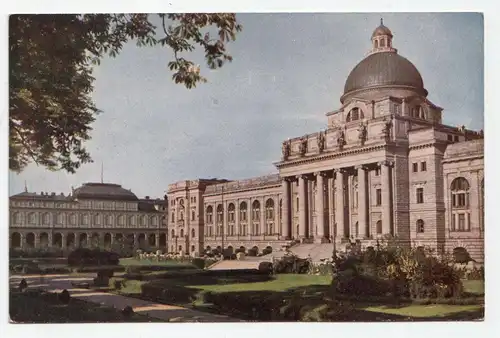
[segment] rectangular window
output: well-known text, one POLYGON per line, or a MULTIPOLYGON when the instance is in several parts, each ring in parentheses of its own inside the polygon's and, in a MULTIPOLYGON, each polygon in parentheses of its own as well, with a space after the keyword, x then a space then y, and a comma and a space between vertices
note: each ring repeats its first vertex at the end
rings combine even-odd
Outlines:
POLYGON ((413 170, 411 171, 415 172, 418 172, 418 163, 413 163, 413 170))
POLYGON ((454 137, 454 142, 459 142, 459 137, 460 136, 456 135, 454 137))
POLYGON ((447 140, 451 142, 453 141, 453 136, 451 135, 447 135, 447 140))
POLYGON ((461 213, 462 214, 458 214, 458 230, 460 231, 464 231, 466 230, 465 219, 465 214, 461 213))
POLYGON ((381 189, 376 189, 376 205, 379 206, 383 203, 382 202, 381 189))
POLYGON ((425 162, 421 162, 421 171, 426 171, 426 162, 424 161, 425 162))
POLYGON ((380 167, 377 167, 375 170, 375 176, 380 176, 380 167))
POLYGON ((424 203, 424 197, 423 188, 417 188, 416 193, 417 203, 419 204, 424 203))

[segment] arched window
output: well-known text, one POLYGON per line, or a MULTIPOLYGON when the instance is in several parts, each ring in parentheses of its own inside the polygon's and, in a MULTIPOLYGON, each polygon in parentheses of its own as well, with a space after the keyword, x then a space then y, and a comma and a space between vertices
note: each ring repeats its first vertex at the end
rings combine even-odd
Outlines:
POLYGON ((191 220, 194 221, 195 219, 195 210, 191 210, 191 220))
POLYGON ((252 220, 254 221, 258 221, 260 218, 260 203, 256 200, 255 200, 252 205, 252 220))
MULTIPOLYGON (((50 217, 49 213, 44 213, 43 218, 43 224, 46 225, 50 223, 50 217)), ((58 220, 58 224, 61 224, 62 222, 60 223, 58 220)))
POLYGON ((77 218, 75 214, 71 214, 70 217, 70 223, 71 225, 75 225, 77 220, 77 218))
POLYGON ((94 217, 94 224, 99 225, 101 224, 101 218, 100 214, 95 214, 94 217))
POLYGON ((191 232, 191 237, 194 238, 195 236, 195 229, 192 229, 191 232))
POLYGON ((380 42, 380 47, 385 47, 385 39, 381 39, 380 42))
POLYGON ((36 222, 36 217, 35 213, 32 212, 28 214, 28 223, 31 224, 35 224, 36 222))
POLYGON ((118 218, 118 225, 123 226, 124 224, 124 217, 123 215, 119 215, 118 218))
POLYGON ((467 208, 469 205, 469 184, 466 179, 462 177, 458 177, 452 181, 451 185, 452 203, 452 209, 463 208, 467 208))
POLYGON ((207 223, 212 223, 213 221, 213 208, 212 206, 208 206, 206 210, 206 219, 207 223))
POLYGON ((89 221, 89 216, 88 214, 84 214, 82 218, 82 221, 83 225, 88 225, 89 221))
POLYGON ((171 238, 173 239, 175 236, 175 231, 173 228, 171 231, 171 238))
POLYGON ((416 223, 416 232, 419 233, 424 233, 424 226, 425 224, 423 220, 422 219, 418 219, 416 223))
POLYGON ((184 237, 184 231, 182 228, 180 232, 180 237, 184 237))
POLYGON ((346 122, 350 122, 359 120, 364 118, 364 115, 361 109, 356 107, 352 109, 351 110, 347 115, 346 120, 346 122))
POLYGON ((228 221, 230 222, 234 222, 235 220, 235 205, 232 203, 231 202, 228 206, 228 221))
POLYGON ((21 218, 19 212, 14 212, 13 217, 14 223, 16 224, 20 224, 21 222, 21 218))
POLYGON ((223 221, 223 208, 222 204, 219 204, 217 207, 217 223, 222 223, 223 221))
POLYGON ((378 40, 375 40, 374 43, 375 48, 378 48, 378 40))
POLYGON ((379 219, 376 223, 376 233, 378 234, 382 234, 382 221, 380 220, 379 219))
POLYGON ((274 202, 272 199, 268 199, 266 202, 266 219, 269 220, 273 220, 274 218, 274 202))
POLYGON ((129 219, 129 225, 131 226, 135 226, 136 224, 136 218, 134 216, 130 216, 129 219))
POLYGON ((246 202, 242 202, 241 204, 240 202, 240 221, 247 221, 247 204, 246 202))

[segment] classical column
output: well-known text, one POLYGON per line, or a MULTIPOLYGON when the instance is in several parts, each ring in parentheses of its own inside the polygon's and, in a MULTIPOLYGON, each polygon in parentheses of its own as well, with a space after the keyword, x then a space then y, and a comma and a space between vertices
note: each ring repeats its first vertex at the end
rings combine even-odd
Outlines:
POLYGON ((320 172, 315 173, 317 189, 316 190, 316 215, 317 233, 316 235, 319 240, 322 240, 325 235, 324 227, 325 229, 324 214, 325 216, 324 209, 324 173, 320 172))
POLYGON ((21 231, 20 234, 20 249, 23 249, 24 245, 25 237, 23 233, 21 231))
POLYGON ((344 203, 345 194, 344 193, 344 180, 345 172, 341 169, 335 169, 336 176, 336 180, 335 184, 336 190, 336 197, 335 195, 336 207, 335 217, 336 225, 336 232, 337 230, 336 236, 340 239, 344 238, 345 234, 344 203))
POLYGON ((291 192, 290 181, 288 178, 284 178, 282 181, 283 196, 282 201, 282 212, 283 222, 282 235, 286 240, 290 239, 291 235, 291 217, 290 213, 291 209, 290 205, 291 201, 291 192))
POLYGON ((303 175, 298 176, 299 184, 299 239, 306 238, 307 220, 307 178, 303 175))
POLYGON ((358 166, 356 167, 358 174, 358 219, 359 237, 364 238, 368 235, 367 230, 367 177, 366 168, 362 166, 358 166))
POLYGON ((260 202, 260 215, 259 230, 258 235, 260 235, 261 236, 266 234, 266 225, 267 227, 266 220, 266 213, 265 198, 263 197, 261 197, 260 202))
POLYGON ((159 243, 159 233, 156 233, 155 236, 155 247, 158 248, 159 248, 160 244, 159 243))
POLYGON ((34 234, 34 248, 39 248, 40 246, 40 234, 37 232, 33 232, 34 234))
POLYGON ((378 163, 381 165, 382 201, 382 231, 383 235, 392 234, 392 226, 391 207, 392 203, 391 196, 391 185, 392 185, 390 168, 392 164, 390 161, 385 161, 378 163))
POLYGON ((235 231, 234 235, 238 237, 239 237, 240 233, 240 202, 238 198, 235 203, 234 201, 235 208, 234 211, 235 212, 234 217, 234 231, 235 231))

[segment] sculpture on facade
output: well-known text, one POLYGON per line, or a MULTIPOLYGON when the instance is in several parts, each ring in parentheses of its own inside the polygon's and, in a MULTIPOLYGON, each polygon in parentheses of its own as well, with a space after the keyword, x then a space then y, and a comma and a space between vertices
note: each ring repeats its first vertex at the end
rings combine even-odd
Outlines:
POLYGON ((342 150, 345 144, 346 144, 344 131, 342 130, 340 130, 339 133, 337 140, 337 144, 340 150, 342 150))
POLYGON ((288 141, 284 141, 282 145, 282 150, 283 160, 287 160, 290 155, 290 149, 291 147, 290 142, 291 144, 290 140, 286 140, 288 141))
POLYGON ((318 146, 319 153, 320 152, 322 152, 325 148, 325 137, 324 132, 320 132, 318 136, 317 142, 318 146))
POLYGON ((364 144, 367 139, 367 129, 366 125, 362 122, 360 125, 360 127, 358 129, 358 136, 360 141, 363 146, 364 144))
POLYGON ((306 154, 307 150, 307 141, 308 143, 307 137, 302 137, 300 140, 299 148, 299 152, 302 156, 306 154))
POLYGON ((392 119, 388 119, 390 120, 386 120, 385 123, 382 133, 384 138, 387 140, 391 139, 390 138, 391 131, 392 125, 392 119))

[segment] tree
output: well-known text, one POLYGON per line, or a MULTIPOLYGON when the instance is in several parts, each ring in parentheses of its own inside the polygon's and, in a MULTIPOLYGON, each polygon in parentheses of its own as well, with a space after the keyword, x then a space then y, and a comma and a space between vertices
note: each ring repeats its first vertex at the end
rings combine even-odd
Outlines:
POLYGON ((11 15, 9 19, 9 169, 20 173, 28 164, 33 162, 54 171, 63 170, 73 174, 82 164, 93 162, 83 143, 90 138, 91 125, 100 111, 91 100, 94 79, 92 75, 93 68, 105 56, 116 57, 126 42, 134 40, 138 46, 161 46, 172 49, 173 59, 166 64, 173 73, 172 78, 175 83, 182 84, 188 89, 207 81, 200 73, 200 68, 182 55, 203 47, 206 64, 212 69, 219 68, 232 59, 226 50, 227 43, 234 40, 242 27, 237 23, 235 14, 158 14, 159 28, 153 23, 153 15, 143 14, 27 15, 11 15))

